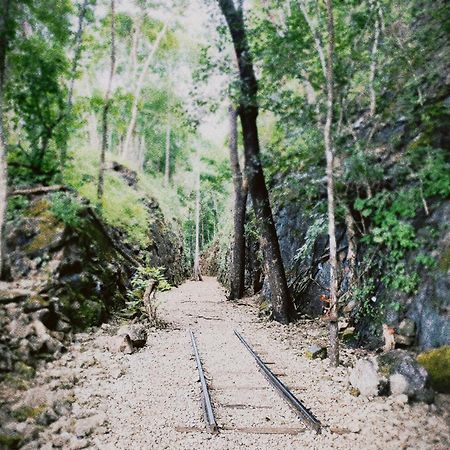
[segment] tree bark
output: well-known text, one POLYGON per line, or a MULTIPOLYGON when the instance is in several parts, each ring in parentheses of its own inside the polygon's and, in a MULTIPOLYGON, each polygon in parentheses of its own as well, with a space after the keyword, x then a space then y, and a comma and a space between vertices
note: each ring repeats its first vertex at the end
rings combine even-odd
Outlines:
POLYGON ((328 41, 327 46, 326 86, 327 88, 327 115, 324 130, 324 136, 326 159, 327 189, 328 207, 328 227, 330 254, 329 262, 330 264, 330 293, 329 328, 329 337, 328 354, 331 366, 339 366, 338 318, 337 296, 338 290, 337 257, 335 223, 334 172, 334 155, 332 131, 333 118, 334 90, 333 86, 334 82, 333 68, 334 46, 334 24, 332 0, 326 0, 328 41))
POLYGON ((9 8, 10 4, 9 0, 1 0, 0 23, 0 280, 6 276, 5 264, 6 258, 5 238, 6 224, 7 199, 8 193, 8 173, 7 166, 6 143, 4 120, 3 106, 4 98, 4 90, 6 74, 6 53, 8 44, 7 29, 7 22, 9 18, 9 8))
POLYGON ((348 267, 348 271, 347 276, 348 286, 352 285, 355 274, 356 268, 357 247, 356 234, 355 227, 356 227, 354 218, 350 209, 347 205, 345 208, 345 214, 346 232, 348 244, 347 256, 346 256, 348 267))
POLYGON ((285 323, 289 322, 294 316, 295 310, 289 291, 274 222, 269 198, 260 157, 260 149, 257 122, 258 111, 257 100, 257 84, 245 28, 242 3, 235 8, 233 0, 218 0, 218 3, 225 18, 231 35, 238 63, 241 83, 239 114, 242 126, 244 141, 245 165, 245 171, 261 236, 261 245, 264 255, 266 271, 272 297, 273 312, 275 320, 285 323))
POLYGON ((123 154, 127 157, 133 132, 135 128, 137 119, 138 111, 138 104, 140 95, 150 64, 154 57, 160 45, 162 40, 166 33, 169 25, 165 23, 162 29, 158 34, 154 44, 145 61, 139 78, 133 95, 133 102, 131 110, 131 118, 128 126, 126 135, 123 147, 123 154))
POLYGON ((171 136, 171 128, 170 121, 167 125, 166 132, 166 136, 165 157, 165 171, 164 182, 164 186, 167 187, 169 186, 170 178, 170 158, 171 136))
POLYGON ((104 191, 104 179, 106 155, 108 148, 108 116, 111 103, 111 99, 112 83, 114 75, 116 62, 115 35, 115 0, 111 0, 111 46, 110 67, 110 71, 107 88, 105 95, 102 119, 102 145, 100 159, 99 176, 98 181, 97 196, 98 200, 102 199, 104 191))
POLYGON ((68 186, 64 185, 53 185, 49 186, 38 186, 30 188, 18 189, 9 192, 9 197, 18 195, 27 196, 39 195, 46 194, 52 192, 58 192, 69 191, 71 190, 68 186))
POLYGON ((243 297, 245 288, 245 223, 248 188, 247 183, 242 174, 239 161, 238 150, 237 115, 237 111, 231 105, 229 110, 230 120, 230 162, 233 179, 235 199, 234 204, 234 236, 231 273, 230 300, 239 299, 243 297))
POLYGON ((198 164, 196 184, 196 196, 195 219, 195 243, 194 266, 193 271, 194 281, 202 281, 201 269, 200 264, 200 224, 201 202, 201 190, 200 171, 199 162, 198 164))

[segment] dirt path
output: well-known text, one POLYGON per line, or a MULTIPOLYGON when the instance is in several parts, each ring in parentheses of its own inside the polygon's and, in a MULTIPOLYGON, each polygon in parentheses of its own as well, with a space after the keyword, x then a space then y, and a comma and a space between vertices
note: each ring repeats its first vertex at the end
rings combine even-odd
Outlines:
MULTIPOLYGON (((208 278, 202 283, 190 282, 159 296, 161 317, 172 324, 167 330, 151 332, 145 348, 131 355, 112 353, 101 349, 96 343, 101 336, 81 335, 69 354, 46 370, 47 378, 62 378, 58 373, 74 373, 78 382, 70 393, 73 399, 72 414, 53 423, 31 448, 152 449, 353 449, 448 449, 448 427, 443 416, 435 407, 422 404, 408 405, 389 397, 370 400, 350 395, 347 381, 348 369, 328 370, 328 361, 308 360, 302 356, 305 348, 312 342, 323 342, 324 330, 315 321, 288 327, 260 321, 253 306, 230 304, 215 279, 208 278), (310 431, 296 432, 304 427, 294 413, 272 389, 258 371, 252 358, 232 332, 237 327, 271 367, 326 426, 319 437, 310 431), (200 401, 200 388, 188 330, 195 331, 205 370, 212 386, 211 394, 219 424, 226 429, 213 437, 205 431, 200 401), (262 434, 288 428, 294 434, 262 434), (247 432, 233 430, 229 428, 247 428, 247 432)), ((354 355, 352 351, 343 352, 344 364, 349 364, 354 355)))

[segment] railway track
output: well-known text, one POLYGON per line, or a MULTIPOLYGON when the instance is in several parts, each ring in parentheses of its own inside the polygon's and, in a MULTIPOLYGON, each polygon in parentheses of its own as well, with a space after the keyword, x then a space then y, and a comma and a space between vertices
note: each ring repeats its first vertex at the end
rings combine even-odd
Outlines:
MULTIPOLYGON (((198 371, 201 389, 201 399, 203 408, 206 427, 208 431, 215 434, 222 430, 242 431, 248 433, 257 433, 290 434, 297 433, 302 430, 285 427, 280 427, 276 428, 263 426, 258 428, 221 425, 219 427, 210 393, 210 387, 206 378, 196 338, 193 332, 190 331, 191 341, 198 371)), ((240 341, 243 346, 242 350, 246 349, 253 358, 259 370, 268 382, 281 397, 292 409, 305 426, 317 433, 321 432, 321 423, 314 415, 290 390, 259 356, 245 339, 242 334, 234 329, 234 336, 240 341)), ((254 411, 258 406, 251 407, 243 403, 228 405, 222 405, 222 407, 229 407, 235 409, 241 409, 250 408, 254 411)), ((259 408, 269 408, 264 405, 259 408)))

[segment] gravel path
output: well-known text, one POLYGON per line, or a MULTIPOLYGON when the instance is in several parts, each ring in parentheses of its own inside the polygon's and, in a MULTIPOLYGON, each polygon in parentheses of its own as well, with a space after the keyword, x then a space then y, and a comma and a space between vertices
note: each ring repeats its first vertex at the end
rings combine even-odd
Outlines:
POLYGON ((311 343, 324 343, 325 331, 320 323, 310 321, 290 326, 264 322, 257 317, 255 307, 250 304, 230 304, 215 279, 207 278, 202 283, 188 282, 178 288, 159 295, 161 317, 171 325, 165 330, 151 331, 145 348, 131 355, 106 352, 96 341, 105 338, 106 331, 93 335, 82 335, 67 356, 47 370, 75 370, 78 381, 71 393, 74 399, 71 416, 62 418, 52 424, 38 442, 47 442, 42 448, 49 448, 137 449, 283 449, 445 449, 449 448, 448 413, 438 406, 421 404, 405 404, 392 397, 369 399, 351 396, 348 385, 348 367, 356 357, 354 350, 343 351, 343 366, 335 370, 329 369, 327 360, 308 360, 301 355, 311 343), (233 333, 234 328, 240 330, 251 345, 325 426, 320 436, 308 430, 258 371, 255 362, 233 333), (205 429, 200 401, 200 386, 189 334, 190 329, 195 332, 202 360, 211 388, 211 394, 219 425, 224 429, 217 435, 210 435, 205 429))

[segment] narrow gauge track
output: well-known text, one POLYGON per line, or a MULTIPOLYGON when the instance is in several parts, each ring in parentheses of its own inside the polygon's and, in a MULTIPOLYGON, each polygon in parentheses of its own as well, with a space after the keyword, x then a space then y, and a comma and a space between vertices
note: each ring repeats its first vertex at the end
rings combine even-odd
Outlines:
POLYGON ((321 431, 321 423, 306 407, 286 386, 269 368, 262 360, 246 341, 242 335, 237 330, 233 330, 235 334, 254 358, 261 371, 265 376, 269 382, 294 409, 298 414, 302 421, 309 427, 318 433, 321 431))
MULTIPOLYGON (((234 330, 235 335, 254 358, 260 370, 268 381, 288 404, 293 408, 297 415, 305 425, 317 433, 321 433, 321 423, 310 411, 269 368, 252 348, 238 331, 234 330)), ((204 416, 207 428, 212 433, 218 433, 220 428, 227 430, 232 429, 228 427, 219 427, 216 420, 213 406, 202 364, 198 349, 197 342, 194 333, 190 331, 191 340, 200 380, 202 404, 204 411, 204 416)))
POLYGON ((204 411, 204 415, 206 424, 209 431, 213 433, 218 433, 218 428, 208 388, 201 361, 196 340, 194 333, 190 331, 191 340, 193 348, 200 380, 202 392, 202 404, 204 411))

